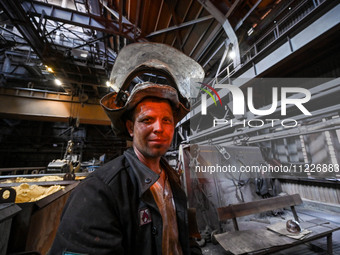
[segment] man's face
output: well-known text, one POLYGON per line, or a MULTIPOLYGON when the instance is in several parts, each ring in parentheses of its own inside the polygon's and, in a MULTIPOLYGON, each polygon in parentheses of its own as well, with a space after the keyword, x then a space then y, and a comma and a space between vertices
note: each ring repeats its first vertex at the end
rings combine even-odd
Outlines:
POLYGON ((130 134, 133 138, 133 145, 137 153, 141 153, 145 159, 157 158, 165 154, 169 147, 170 147, 174 132, 174 118, 172 109, 168 101, 148 98, 141 101, 135 108, 133 121, 128 120, 126 123, 127 128, 130 134))

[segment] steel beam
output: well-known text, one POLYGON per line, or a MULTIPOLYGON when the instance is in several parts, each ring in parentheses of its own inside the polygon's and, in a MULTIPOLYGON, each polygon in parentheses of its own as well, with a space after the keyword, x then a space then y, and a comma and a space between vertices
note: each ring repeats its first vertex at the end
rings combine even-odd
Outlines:
POLYGON ((146 38, 147 38, 164 33, 172 31, 188 26, 192 25, 209 20, 215 17, 211 16, 213 15, 209 15, 204 17, 198 18, 197 19, 182 23, 179 25, 170 27, 153 32, 147 35, 146 38))
MULTIPOLYGON (((165 5, 166 4, 165 8, 170 8, 169 4, 170 5, 174 5, 176 8, 176 6, 178 2, 178 0, 175 0, 172 4, 172 1, 170 4, 169 0, 164 0, 165 5)), ((166 27, 169 27, 172 19, 173 19, 173 13, 175 12, 170 12, 169 19, 168 19, 166 27)), ((166 39, 166 36, 168 36, 164 34, 161 36, 161 40, 160 40, 163 44, 166 39)))
MULTIPOLYGON (((252 57, 251 61, 247 62, 244 66, 252 61, 254 66, 244 71, 240 78, 246 77, 251 78, 263 73, 270 68, 294 54, 298 51, 305 47, 312 47, 307 45, 314 42, 317 40, 322 40, 322 36, 332 30, 338 30, 334 33, 338 33, 340 22, 339 14, 340 10, 340 4, 338 4, 331 9, 296 34, 291 32, 299 23, 305 22, 305 18, 302 19, 287 31, 279 35, 274 41, 267 45, 265 49, 262 50, 252 57), (270 46, 274 48, 270 53, 264 53, 270 46), (287 38, 286 36, 289 31, 293 36, 287 38), (281 43, 278 48, 274 46, 277 42, 281 43), (253 72, 255 66, 257 73, 253 72), (266 57, 262 58, 263 54, 266 57)), ((315 8, 313 12, 318 11, 315 8)), ((309 13, 306 17, 310 15, 309 13)))
MULTIPOLYGON (((186 35, 185 35, 181 45, 180 45, 179 49, 182 51, 188 37, 195 26, 191 26, 191 27, 186 33, 186 35)), ((187 16, 192 7, 193 1, 194 0, 190 0, 189 5, 188 5, 181 22, 183 23, 186 18, 187 20, 187 16)), ((195 19, 197 19, 200 15, 202 11, 203 7, 201 7, 196 15, 195 14, 195 19)), ((175 37, 171 44, 171 46, 173 46, 176 40, 176 38, 175 37)))
MULTIPOLYGON (((182 20, 179 22, 183 23, 185 19, 186 19, 190 9, 191 9, 193 1, 194 0, 190 0, 190 1, 187 7, 186 8, 186 9, 183 16, 182 16, 180 20, 182 20)), ((181 43, 180 47, 179 45, 179 50, 183 51, 184 40, 182 40, 181 43)), ((175 43, 177 39, 175 36, 170 45, 173 46, 174 46, 175 43)), ((192 26, 191 29, 188 30, 191 31, 194 26, 192 26)), ((194 19, 197 19, 198 15, 197 17, 194 19)), ((174 24, 177 25, 179 24, 174 24)))
POLYGON ((122 23, 121 33, 119 27, 119 22, 113 20, 109 20, 101 17, 101 16, 88 13, 84 13, 69 9, 62 8, 62 7, 41 2, 35 1, 29 1, 22 1, 22 6, 25 11, 29 16, 34 17, 42 17, 42 15, 46 19, 73 25, 94 30, 104 32, 110 34, 114 34, 129 38, 129 39, 139 41, 144 41, 144 40, 136 38, 140 36, 137 30, 136 34, 133 32, 134 26, 126 23, 122 23))
POLYGON ((71 118, 78 119, 80 124, 110 125, 110 121, 99 104, 81 104, 78 99, 70 96, 64 93, 55 93, 24 90, 5 89, 1 87, 0 94, 0 116, 4 117, 28 119, 29 120, 60 122, 68 122, 71 118))
POLYGON ((212 20, 209 25, 208 28, 209 29, 207 29, 201 34, 199 38, 195 44, 192 48, 189 54, 190 58, 194 52, 195 52, 197 48, 200 44, 203 39, 206 35, 207 34, 210 27, 214 22, 213 20, 212 20))
POLYGON ((44 51, 48 42, 43 40, 37 31, 32 24, 28 19, 19 1, 14 1, 0 0, 0 5, 15 26, 18 30, 24 37, 34 50, 41 59, 44 51))
POLYGON ((242 21, 239 21, 235 28, 235 32, 236 31, 241 27, 243 23, 248 17, 262 1, 263 0, 258 0, 255 4, 248 12, 241 20, 242 21))
POLYGON ((161 3, 157 17, 156 23, 155 24, 154 31, 158 29, 157 28, 159 23, 161 13, 163 8, 164 2, 164 0, 162 0, 161 3))
MULTIPOLYGON (((5 28, 1 26, 0 25, 0 29, 6 32, 7 33, 8 33, 23 40, 25 39, 20 35, 16 33, 15 33, 12 31, 5 28)), ((5 34, 1 34, 6 38, 7 39, 5 34)), ((12 36, 11 39, 13 39, 12 36)))
MULTIPOLYGON (((107 1, 101 1, 102 4, 104 8, 106 8, 108 12, 110 12, 116 19, 120 19, 122 20, 118 22, 120 23, 125 23, 130 25, 134 25, 131 22, 119 13, 114 10, 109 7, 108 8, 107 1)), ((123 7, 120 4, 120 8, 123 7)), ((119 12, 123 11, 121 9, 119 11, 119 12)))
MULTIPOLYGON (((336 32, 340 24, 340 19, 338 14, 340 11, 340 4, 338 4, 331 9, 312 23, 307 26, 302 30, 295 34, 288 40, 284 37, 280 37, 267 47, 273 47, 272 51, 266 55, 263 51, 259 52, 252 60, 253 66, 248 65, 244 65, 242 74, 236 78, 246 79, 247 80, 254 78, 258 75, 263 73, 273 66, 282 62, 291 57, 299 50, 310 48, 317 44, 319 40, 323 40, 326 34, 331 31, 332 34, 336 32), (275 48, 275 43, 278 41, 282 42, 282 40, 287 40, 275 48), (256 74, 254 70, 258 71, 256 74), (332 30, 337 29, 336 31, 332 30)), ((226 76, 218 82, 222 84, 226 82, 227 83, 229 77, 226 76)), ((207 105, 209 107, 215 103, 211 100, 208 100, 207 105)), ((227 95, 223 89, 220 94, 221 98, 227 95)), ((207 64, 206 62, 203 66, 207 64)))
POLYGON ((224 16, 222 12, 209 0, 198 0, 204 7, 208 12, 212 14, 217 21, 221 24, 232 45, 233 45, 233 50, 235 53, 234 65, 235 67, 239 66, 241 62, 239 46, 238 39, 234 30, 229 22, 228 17, 227 15, 230 15, 237 5, 238 5, 240 1, 236 1, 230 9, 230 13, 229 11, 226 16, 224 16))
POLYGON ((7 78, 9 78, 15 80, 19 80, 29 82, 36 82, 47 83, 51 80, 46 79, 46 78, 28 77, 27 75, 23 75, 17 74, 18 73, 13 74, 6 72, 4 72, 0 71, 0 74, 7 78))
POLYGON ((211 43, 215 41, 215 39, 220 32, 222 28, 220 24, 218 24, 210 34, 208 38, 206 39, 201 48, 201 50, 191 57, 197 61, 199 61, 204 54, 207 50, 211 43))

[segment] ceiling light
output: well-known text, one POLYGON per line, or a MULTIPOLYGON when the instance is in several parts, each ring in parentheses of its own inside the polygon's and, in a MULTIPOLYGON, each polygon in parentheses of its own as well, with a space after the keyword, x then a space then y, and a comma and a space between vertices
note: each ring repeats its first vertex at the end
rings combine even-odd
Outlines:
POLYGON ((111 86, 111 83, 108 81, 106 81, 106 86, 109 87, 111 86))
POLYGON ((231 59, 235 59, 236 55, 235 51, 232 50, 229 54, 229 56, 231 59))
POLYGON ((46 70, 51 73, 53 73, 54 72, 52 68, 46 65, 45 66, 46 70))
POLYGON ((255 30, 251 27, 248 31, 247 33, 249 37, 254 31, 255 30))
POLYGON ((62 83, 59 79, 55 79, 55 81, 56 85, 61 86, 62 84, 62 83))

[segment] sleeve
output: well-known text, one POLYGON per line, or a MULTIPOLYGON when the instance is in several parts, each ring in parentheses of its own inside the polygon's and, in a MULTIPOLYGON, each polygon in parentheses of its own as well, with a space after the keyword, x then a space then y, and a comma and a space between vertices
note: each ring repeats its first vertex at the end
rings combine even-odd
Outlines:
POLYGON ((114 211, 112 203, 110 199, 111 192, 107 186, 97 178, 92 176, 80 183, 71 194, 65 206, 54 242, 50 250, 49 254, 54 255, 64 254, 66 252, 81 254, 94 254, 98 255, 111 254, 124 254, 124 250, 122 244, 122 236, 120 222, 114 211))

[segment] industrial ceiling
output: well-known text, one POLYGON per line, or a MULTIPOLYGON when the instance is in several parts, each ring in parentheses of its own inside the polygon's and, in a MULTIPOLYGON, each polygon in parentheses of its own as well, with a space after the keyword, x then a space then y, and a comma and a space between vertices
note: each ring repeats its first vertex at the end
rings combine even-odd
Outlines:
MULTIPOLYGON (((238 40, 238 44, 244 49, 248 49, 256 38, 257 30, 262 31, 271 24, 272 20, 271 16, 276 16, 287 8, 290 1, 271 0, 199 1, 187 0, 181 1, 159 0, 155 1, 145 0, 106 1, 102 0, 54 0, 36 1, 24 0, 6 1, 1 2, 1 62, 2 66, 1 75, 2 86, 11 86, 52 91, 63 91, 79 97, 84 102, 91 98, 99 98, 109 91, 106 85, 114 61, 121 48, 130 43, 147 41, 164 43, 172 46, 180 50, 200 63, 204 68, 207 74, 214 75, 220 62, 222 56, 226 49, 233 48, 233 40, 238 40), (56 86, 55 79, 62 83, 61 87, 56 86)), ((224 66, 228 64, 232 60, 226 60, 224 66)))
MULTIPOLYGON (((329 52, 339 52, 337 28, 313 41, 306 47, 298 52, 291 49, 292 56, 279 63, 271 63, 268 69, 259 74, 256 63, 270 53, 274 43, 278 47, 289 40, 297 30, 311 23, 318 16, 317 12, 327 11, 337 1, 321 0, 285 0, 152 0, 11 0, 0 0, 0 86, 1 116, 6 119, 0 138, 4 142, 4 134, 11 128, 17 125, 13 118, 40 121, 68 122, 69 126, 65 128, 56 136, 61 137, 65 134, 69 137, 76 136, 72 128, 79 129, 79 123, 95 126, 95 130, 83 132, 102 138, 101 143, 116 144, 114 150, 120 151, 125 145, 109 131, 109 121, 99 106, 99 99, 112 90, 108 83, 111 70, 117 55, 125 45, 135 42, 156 42, 171 45, 197 61, 204 68, 207 78, 214 79, 221 76, 222 80, 239 76, 249 68, 253 68, 254 72, 252 78, 258 76, 293 76, 324 75, 328 66, 338 61, 336 55, 329 52), (309 70, 318 70, 306 72, 307 62, 311 63, 316 60, 327 62, 313 67, 309 64, 309 70), (327 54, 331 60, 323 58, 327 54), (319 51, 316 55, 315 46, 319 51)), ((22 138, 26 126, 22 125, 12 137, 14 146, 20 147, 19 139, 15 139, 15 134, 22 138)), ((163 78, 153 74, 139 76, 138 79, 156 81, 163 78)), ((34 137, 34 130, 43 130, 51 128, 47 123, 30 131, 34 137)), ((34 144, 38 140, 32 138, 27 144, 34 144)), ((45 146, 39 139, 40 148, 45 146)), ((44 139, 57 144, 53 139, 44 139)), ((99 147, 97 143, 92 149, 99 147)))

